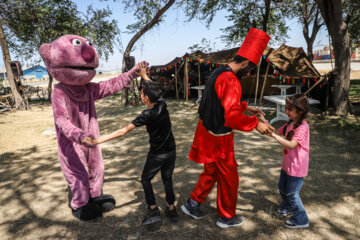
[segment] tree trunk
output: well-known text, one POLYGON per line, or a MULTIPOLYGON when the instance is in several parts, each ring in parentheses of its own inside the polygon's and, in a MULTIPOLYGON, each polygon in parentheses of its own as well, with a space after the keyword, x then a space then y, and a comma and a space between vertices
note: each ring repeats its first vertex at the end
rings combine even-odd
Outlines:
POLYGON ((0 43, 2 51, 4 63, 5 65, 9 83, 13 96, 14 96, 16 109, 27 109, 26 104, 24 100, 20 94, 18 90, 16 81, 13 75, 10 64, 11 60, 7 42, 4 32, 2 23, 2 19, 0 17, 0 43))
POLYGON ((321 15, 319 8, 314 4, 310 6, 311 8, 309 9, 309 2, 308 2, 304 4, 304 8, 302 14, 303 35, 305 39, 307 46, 307 55, 311 62, 312 61, 314 57, 313 52, 313 45, 318 32, 324 24, 320 17, 320 13, 321 15), (309 33, 309 28, 311 24, 312 26, 311 36, 309 33))
POLYGON ((267 32, 267 27, 268 21, 270 14, 270 8, 271 0, 265 0, 265 13, 263 15, 263 29, 261 29, 265 32, 267 32))
MULTIPOLYGON (((122 90, 122 93, 120 101, 121 106, 123 106, 123 107, 127 106, 129 102, 128 97, 128 88, 126 88, 122 90)), ((126 56, 124 52, 123 58, 122 69, 122 73, 124 73, 126 68, 125 56, 126 56)), ((130 54, 130 53, 131 52, 127 53, 130 54)))
POLYGON ((49 77, 48 90, 48 98, 51 103, 52 86, 53 80, 53 79, 52 75, 49 73, 48 72, 49 77))
POLYGON ((335 66, 337 69, 337 75, 335 79, 334 88, 334 102, 336 113, 345 116, 348 112, 348 106, 347 99, 349 91, 350 85, 350 39, 348 31, 348 26, 345 22, 343 18, 342 7, 341 0, 316 0, 320 9, 329 33, 331 37, 333 45, 335 60, 335 66))
MULTIPOLYGON (((124 50, 123 59, 122 72, 124 72, 126 68, 125 57, 130 55, 132 48, 138 39, 149 30, 157 23, 158 23, 160 18, 164 13, 166 11, 174 4, 175 0, 169 0, 167 4, 157 12, 153 19, 148 23, 138 32, 134 35, 128 44, 125 51, 124 50)), ((122 91, 121 105, 124 106, 128 105, 128 89, 126 89, 122 91)))
POLYGON ((307 55, 310 61, 312 62, 314 58, 313 51, 313 41, 307 41, 306 39, 307 49, 307 55))

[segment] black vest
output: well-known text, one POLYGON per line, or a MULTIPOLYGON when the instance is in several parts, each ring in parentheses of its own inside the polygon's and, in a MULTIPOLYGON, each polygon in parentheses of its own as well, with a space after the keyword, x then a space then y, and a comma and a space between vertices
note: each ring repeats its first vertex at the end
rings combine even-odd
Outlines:
POLYGON ((233 130, 232 129, 224 126, 225 121, 224 114, 224 109, 219 98, 218 98, 217 94, 215 90, 215 85, 217 77, 224 72, 232 72, 232 69, 228 66, 222 66, 213 71, 208 80, 205 87, 200 104, 198 112, 199 113, 199 117, 203 122, 203 126, 210 132, 214 134, 219 134, 221 135, 229 133, 233 130))

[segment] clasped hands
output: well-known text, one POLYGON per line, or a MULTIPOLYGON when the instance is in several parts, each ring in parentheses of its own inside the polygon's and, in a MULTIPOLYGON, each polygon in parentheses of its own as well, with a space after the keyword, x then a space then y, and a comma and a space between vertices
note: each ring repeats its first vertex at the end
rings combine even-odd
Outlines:
POLYGON ((260 109, 255 107, 249 106, 247 106, 247 110, 246 111, 252 116, 256 116, 258 119, 259 120, 256 130, 263 135, 267 135, 273 137, 272 135, 274 134, 275 130, 275 128, 270 125, 265 118, 265 113, 260 109))
POLYGON ((145 80, 150 80, 150 79, 147 74, 149 73, 149 63, 148 63, 144 61, 139 63, 138 62, 137 66, 139 69, 139 71, 136 71, 136 74, 145 80))
POLYGON ((85 137, 81 139, 81 141, 84 145, 84 143, 88 145, 97 145, 98 143, 97 139, 89 137, 85 137))

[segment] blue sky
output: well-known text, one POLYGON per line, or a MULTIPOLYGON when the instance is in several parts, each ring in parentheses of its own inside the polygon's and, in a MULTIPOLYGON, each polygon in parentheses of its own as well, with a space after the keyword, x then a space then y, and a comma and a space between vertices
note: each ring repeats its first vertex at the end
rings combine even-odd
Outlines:
MULTIPOLYGON (((217 51, 226 48, 226 45, 221 41, 220 37, 223 33, 220 29, 231 25, 225 18, 227 12, 223 11, 218 13, 214 19, 209 29, 206 28, 205 23, 195 20, 188 22, 184 22, 185 17, 182 9, 175 9, 173 6, 166 14, 165 21, 160 24, 156 29, 146 33, 141 40, 142 44, 132 54, 137 61, 146 60, 152 65, 158 65, 167 63, 177 56, 182 56, 185 52, 189 52, 188 48, 195 44, 200 44, 202 38, 209 40, 214 44, 212 48, 217 51)), ((132 36, 124 33, 127 25, 136 22, 131 14, 127 14, 123 13, 123 8, 121 3, 110 0, 106 2, 102 2, 94 0, 74 0, 80 11, 85 12, 88 5, 92 4, 94 8, 102 8, 109 6, 113 13, 113 18, 117 20, 119 29, 122 32, 120 38, 125 49, 132 36)), ((295 47, 303 47, 306 52, 306 44, 302 34, 301 26, 295 21, 289 21, 290 30, 288 35, 290 36, 286 43, 287 45, 295 47)), ((105 59, 100 60, 100 64, 99 69, 108 70, 116 70, 121 69, 122 56, 116 47, 115 52, 106 63, 105 59)), ((315 42, 314 49, 319 49, 328 44, 328 39, 326 29, 319 33, 315 42), (319 46, 316 45, 320 42, 319 46)), ((4 65, 2 59, 2 54, 0 53, 1 60, 0 63, 0 69, 3 69, 4 65)), ((271 45, 271 47, 279 47, 279 45, 271 45)))

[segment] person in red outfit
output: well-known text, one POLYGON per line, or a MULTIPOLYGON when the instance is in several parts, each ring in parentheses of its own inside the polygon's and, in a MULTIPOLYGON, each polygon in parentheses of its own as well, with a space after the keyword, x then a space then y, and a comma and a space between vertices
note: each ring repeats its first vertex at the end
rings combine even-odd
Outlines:
POLYGON ((215 183, 217 183, 217 212, 219 216, 216 225, 221 228, 236 226, 243 224, 244 218, 235 214, 237 198, 237 192, 239 181, 237 166, 234 154, 234 130, 249 132, 255 129, 262 134, 269 134, 275 130, 270 124, 259 121, 255 115, 266 115, 259 109, 254 107, 248 106, 245 101, 240 101, 242 93, 241 85, 239 79, 246 74, 255 68, 270 38, 265 32, 254 28, 251 28, 243 43, 234 59, 229 65, 217 68, 211 75, 207 81, 199 108, 199 119, 191 149, 189 155, 189 159, 198 163, 204 164, 204 170, 200 175, 197 183, 187 202, 180 207, 184 213, 191 216, 196 219, 204 218, 204 213, 200 210, 200 206, 212 189, 215 183), (250 116, 244 114, 245 110, 250 116))

